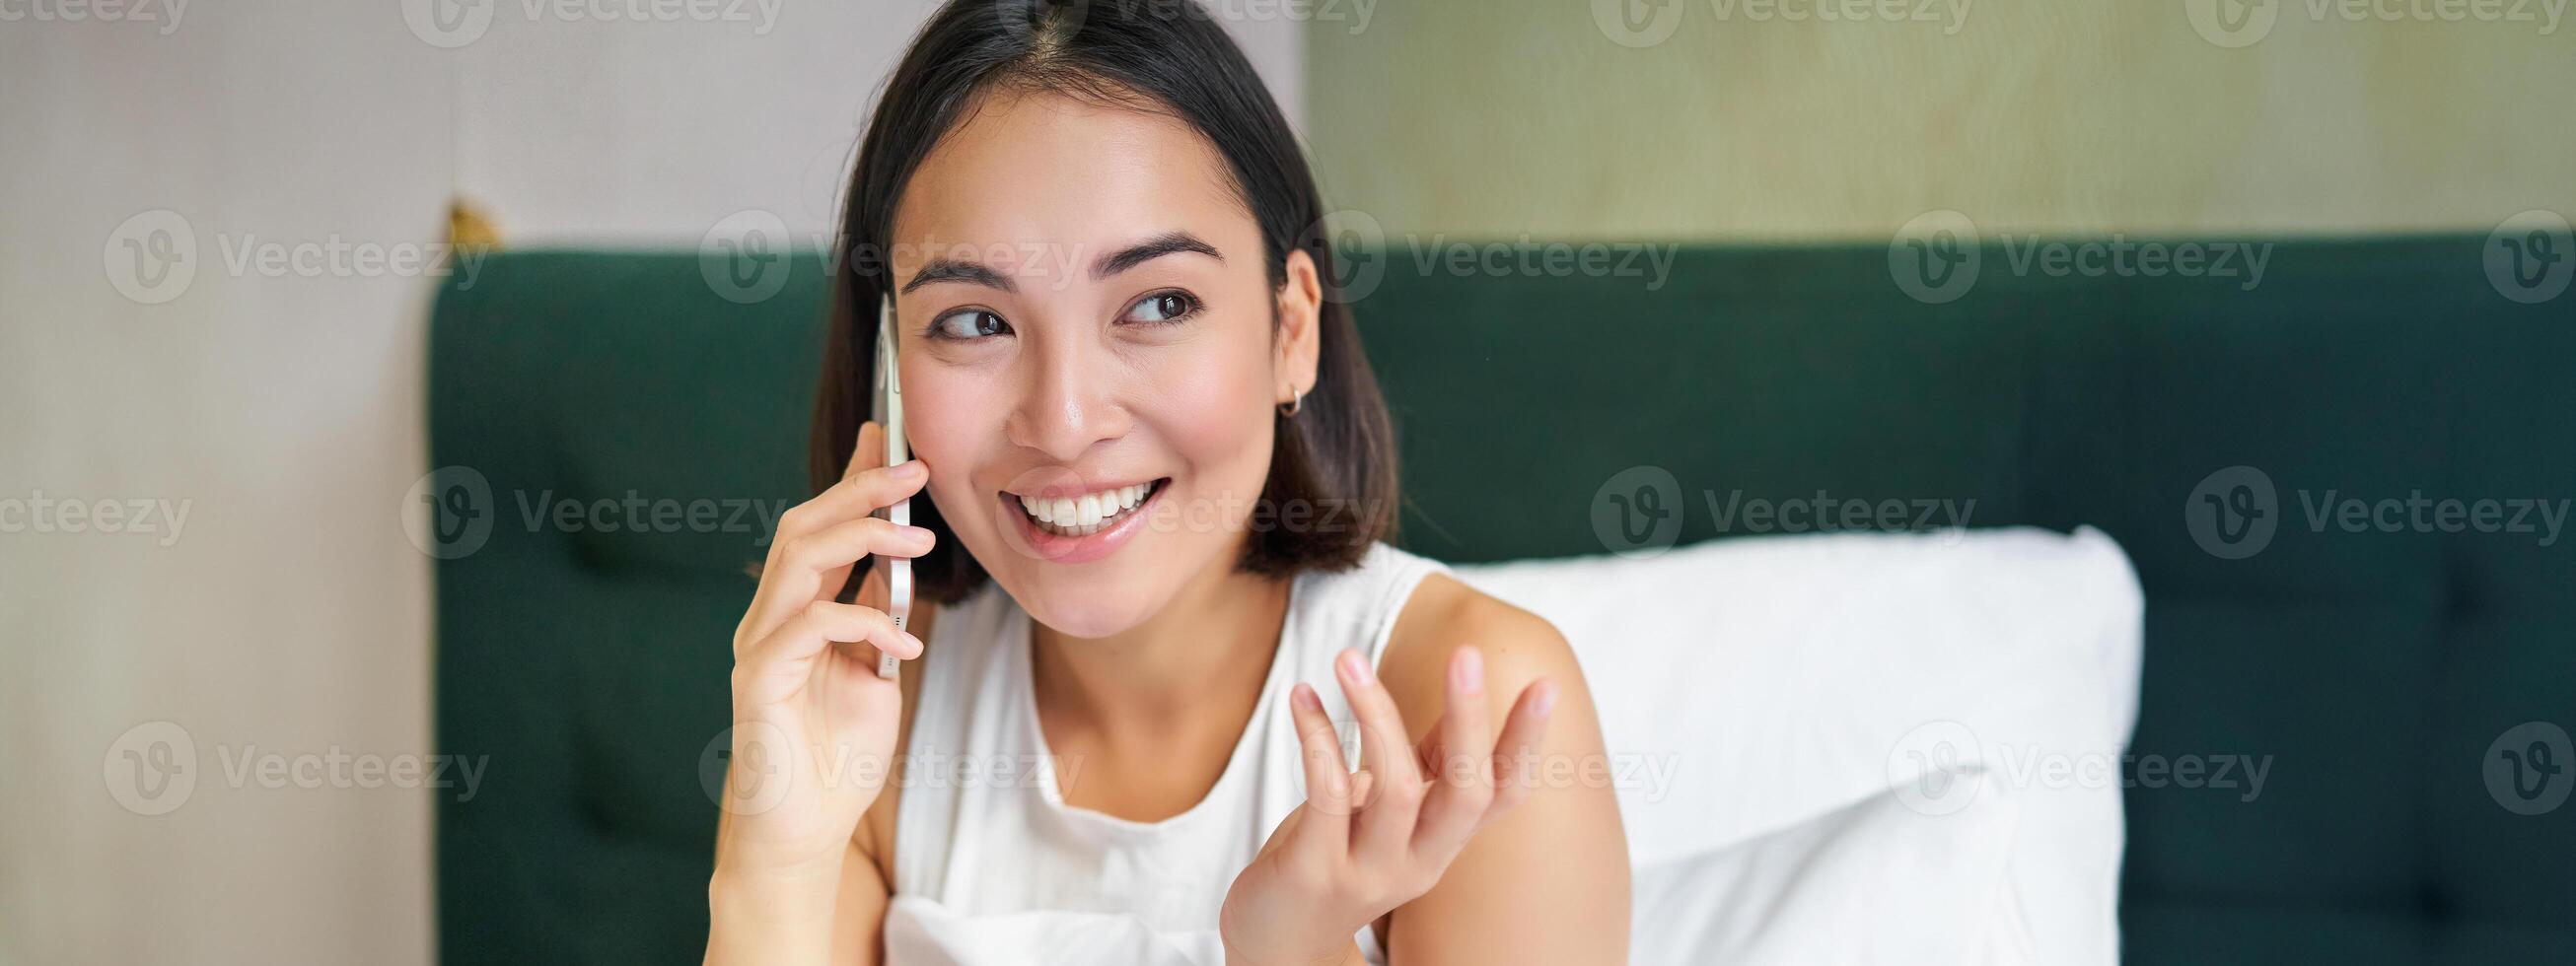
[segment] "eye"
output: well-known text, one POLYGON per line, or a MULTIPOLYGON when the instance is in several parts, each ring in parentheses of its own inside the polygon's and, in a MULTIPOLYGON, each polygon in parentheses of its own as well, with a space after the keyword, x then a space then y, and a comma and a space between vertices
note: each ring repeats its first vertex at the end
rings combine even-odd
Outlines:
POLYGON ((1198 300, 1189 294, 1178 290, 1168 290, 1148 295, 1131 306, 1121 321, 1140 324, 1166 324, 1184 320, 1197 313, 1202 307, 1198 300))
POLYGON ((1010 333, 1010 326, 996 314, 988 310, 970 308, 951 312, 934 319, 930 327, 929 336, 934 339, 971 340, 1010 333))

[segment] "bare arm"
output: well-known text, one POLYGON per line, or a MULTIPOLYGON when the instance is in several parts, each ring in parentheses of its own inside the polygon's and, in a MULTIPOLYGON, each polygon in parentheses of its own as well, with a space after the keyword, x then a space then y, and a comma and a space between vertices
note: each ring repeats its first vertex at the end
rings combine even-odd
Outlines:
MULTIPOLYGON (((720 877, 711 889, 711 909, 718 920, 713 936, 738 940, 722 951, 711 941, 707 963, 768 962, 783 955, 800 962, 827 962, 841 966, 875 966, 883 961, 883 926, 891 901, 890 846, 905 760, 897 755, 885 789, 861 819, 842 856, 833 881, 825 883, 820 876, 801 882, 767 883, 720 877), (822 930, 800 917, 818 915, 828 919, 828 947, 818 960, 810 949, 799 952, 770 945, 773 939, 815 935, 822 930)), ((899 682, 904 704, 896 748, 903 749, 917 702, 919 670, 913 665, 899 682)), ((928 636, 936 611, 926 607, 914 623, 920 635, 928 636)), ((720 817, 720 831, 730 816, 720 817)))
POLYGON ((875 966, 882 961, 882 932, 890 897, 890 889, 873 859, 854 842, 850 854, 843 864, 833 917, 832 962, 841 966, 875 966))
POLYGON ((872 510, 919 491, 929 475, 918 460, 886 469, 875 423, 867 423, 844 479, 781 517, 756 593, 734 637, 733 728, 709 893, 710 925, 705 962, 730 966, 830 963, 853 932, 865 934, 869 948, 860 962, 875 961, 874 933, 883 916, 886 889, 867 845, 884 839, 867 829, 894 797, 879 795, 892 775, 863 766, 869 762, 895 762, 913 693, 909 674, 894 682, 877 675, 877 657, 918 658, 924 645, 886 615, 884 579, 871 570, 853 604, 837 600, 858 562, 870 556, 917 556, 931 548, 933 534, 872 517, 872 510), (854 909, 843 915, 844 894, 854 909))
POLYGON ((1355 647, 1336 655, 1334 672, 1359 726, 1362 760, 1353 773, 1315 689, 1301 682, 1289 695, 1307 777, 1307 800, 1287 816, 1230 888, 1219 921, 1228 960, 1233 966, 1337 966, 1355 961, 1354 931, 1374 927, 1399 966, 1487 962, 1624 963, 1629 924, 1628 858, 1591 699, 1563 637, 1543 621, 1436 575, 1414 593, 1377 668, 1355 647))
POLYGON ((1543 620, 1436 575, 1415 594, 1421 608, 1409 606, 1381 663, 1381 673, 1417 744, 1429 733, 1444 708, 1442 670, 1455 647, 1473 645, 1484 653, 1492 720, 1503 721, 1514 695, 1540 677, 1556 684, 1554 707, 1542 738, 1531 792, 1515 809, 1477 831, 1432 889, 1379 921, 1394 966, 1536 962, 1556 964, 1625 963, 1631 925, 1629 856, 1595 706, 1573 653, 1557 630, 1543 620))

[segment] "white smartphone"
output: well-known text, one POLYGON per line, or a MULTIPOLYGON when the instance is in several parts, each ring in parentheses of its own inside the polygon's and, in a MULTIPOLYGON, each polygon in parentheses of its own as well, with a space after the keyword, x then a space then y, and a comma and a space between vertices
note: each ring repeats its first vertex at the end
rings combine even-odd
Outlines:
MULTIPOLYGON (((894 466, 910 459, 904 425, 893 303, 890 294, 881 303, 876 358, 873 419, 881 426, 885 443, 884 466, 894 466)), ((888 593, 887 612, 897 629, 908 631, 908 619, 913 597, 911 561, 907 558, 879 557, 875 563, 884 568, 888 593)), ((874 515, 900 526, 910 526, 909 497, 876 511, 874 515)), ((881 678, 894 679, 899 673, 899 659, 881 652, 877 673, 881 678)))

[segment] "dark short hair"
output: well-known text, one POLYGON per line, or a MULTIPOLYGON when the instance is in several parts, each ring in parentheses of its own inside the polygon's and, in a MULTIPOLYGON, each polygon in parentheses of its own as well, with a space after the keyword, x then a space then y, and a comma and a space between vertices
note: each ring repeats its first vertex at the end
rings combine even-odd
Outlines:
MULTIPOLYGON (((1229 165, 1237 191, 1257 221, 1271 287, 1285 284, 1288 252, 1303 249, 1312 258, 1322 287, 1317 380, 1294 417, 1277 417, 1276 447, 1255 515, 1334 511, 1335 525, 1255 527, 1239 567, 1280 577, 1308 569, 1345 570, 1394 530, 1397 462, 1391 421, 1340 287, 1320 196, 1291 129, 1255 71, 1223 29, 1193 3, 1176 0, 951 0, 930 17, 884 88, 857 155, 831 269, 833 291, 810 451, 812 484, 818 493, 841 478, 871 407, 876 307, 891 285, 888 251, 894 213, 907 181, 936 144, 984 94, 1005 88, 1058 93, 1176 116, 1210 140, 1229 165)), ((951 603, 982 585, 989 575, 958 543, 931 501, 915 500, 912 520, 939 535, 935 550, 915 562, 915 585, 925 599, 951 603)))

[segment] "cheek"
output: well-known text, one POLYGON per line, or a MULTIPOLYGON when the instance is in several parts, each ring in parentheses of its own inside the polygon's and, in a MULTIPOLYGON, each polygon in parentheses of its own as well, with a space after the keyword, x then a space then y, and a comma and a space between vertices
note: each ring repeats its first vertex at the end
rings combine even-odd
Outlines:
POLYGON ((1206 482, 1215 486, 1257 486, 1266 474, 1271 425, 1269 414, 1272 374, 1266 330, 1246 336, 1229 336, 1222 345, 1194 346, 1185 359, 1175 358, 1146 376, 1148 387, 1135 401, 1140 417, 1151 421, 1180 457, 1214 477, 1206 482))
MULTIPOLYGON (((990 388, 979 382, 971 371, 915 365, 905 372, 906 429, 913 455, 932 467, 934 475, 928 490, 943 508, 958 510, 981 507, 984 499, 969 476, 983 460, 985 447, 1003 440, 1003 408, 986 405, 948 405, 952 401, 991 398, 990 388)), ((967 520, 950 519, 951 526, 982 527, 982 514, 966 513, 967 520)))

